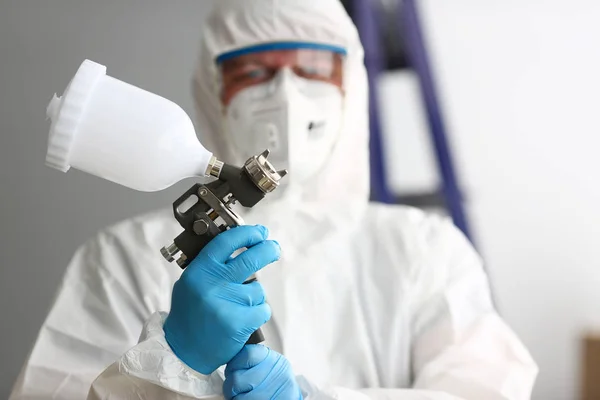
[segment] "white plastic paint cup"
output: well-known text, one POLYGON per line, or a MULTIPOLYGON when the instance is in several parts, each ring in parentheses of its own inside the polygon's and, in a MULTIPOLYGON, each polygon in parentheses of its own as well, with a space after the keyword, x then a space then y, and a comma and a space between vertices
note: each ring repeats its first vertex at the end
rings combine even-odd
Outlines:
POLYGON ((186 177, 205 176, 212 153, 206 150, 198 141, 192 121, 185 111, 172 101, 106 75, 106 66, 85 59, 61 98, 54 95, 47 109, 47 115, 51 122, 46 160, 47 165, 65 172, 71 167, 140 191, 155 191, 164 189, 186 177))

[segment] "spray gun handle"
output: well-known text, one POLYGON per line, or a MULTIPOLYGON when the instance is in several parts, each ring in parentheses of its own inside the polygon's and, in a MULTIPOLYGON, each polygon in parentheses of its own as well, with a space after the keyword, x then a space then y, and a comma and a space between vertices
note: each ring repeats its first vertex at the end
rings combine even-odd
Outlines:
POLYGON ((255 344, 259 344, 265 341, 265 337, 263 333, 261 328, 260 328, 254 332, 250 337, 246 343, 248 345, 255 344))
MULTIPOLYGON (((211 241, 214 236, 209 236, 208 232, 203 235, 198 235, 195 233, 184 230, 175 240, 173 245, 168 247, 175 247, 179 250, 179 246, 187 251, 178 258, 177 262, 182 269, 185 269, 203 247, 211 241), (196 253, 192 258, 187 258, 186 254, 192 254, 191 252, 196 253)), ((265 338, 261 329, 259 327, 250 337, 246 344, 258 344, 264 342, 265 338)), ((253 276, 243 284, 248 284, 258 280, 253 276)), ((167 248, 162 248, 163 257, 167 248)))
MULTIPOLYGON (((185 230, 175 238, 172 245, 162 248, 161 252, 164 258, 171 263, 178 255, 177 264, 184 270, 189 264, 210 241, 220 233, 243 222, 227 205, 221 200, 226 196, 229 189, 221 182, 217 181, 207 185, 196 184, 173 203, 174 216, 185 230), (184 210, 182 206, 192 197, 197 198, 197 202, 189 208, 184 210), (214 222, 218 216, 224 220, 225 225, 218 225, 214 222)), ((265 340, 262 330, 258 329, 250 337, 246 344, 259 344, 265 340)), ((252 276, 244 284, 256 281, 256 277, 252 276)))
MULTIPOLYGON (((265 341, 265 337, 263 333, 261 328, 260 328, 254 332, 250 337, 246 343, 247 344, 259 344, 265 341)), ((253 282, 257 280, 256 277, 253 276, 243 284, 248 284, 253 282)))
MULTIPOLYGON (((212 239, 220 233, 232 227, 244 224, 230 207, 236 200, 245 207, 252 207, 279 186, 279 181, 287 174, 286 170, 277 171, 267 159, 269 155, 269 149, 264 152, 247 160, 242 168, 238 168, 222 163, 213 157, 209 164, 210 175, 219 179, 206 185, 196 184, 177 200, 173 204, 174 215, 184 230, 174 241, 171 245, 161 249, 162 256, 170 262, 174 261, 176 256, 181 253, 176 262, 183 270, 212 239), (179 209, 193 196, 199 200, 193 206, 186 210, 179 209), (225 224, 217 225, 215 221, 219 217, 225 224)), ((250 337, 246 344, 258 344, 265 340, 262 330, 258 329, 250 337)), ((253 275, 245 284, 257 281, 253 275)))

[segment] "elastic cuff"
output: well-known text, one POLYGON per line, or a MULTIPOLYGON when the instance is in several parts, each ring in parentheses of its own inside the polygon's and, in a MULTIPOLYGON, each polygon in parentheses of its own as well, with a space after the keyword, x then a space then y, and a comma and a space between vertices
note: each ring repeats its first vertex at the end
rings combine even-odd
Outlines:
POLYGON ((176 356, 167 342, 164 335, 163 326, 167 313, 157 312, 151 316, 145 325, 138 344, 123 355, 118 362, 118 368, 121 373, 147 381, 169 390, 192 398, 210 395, 221 395, 224 378, 223 372, 219 370, 210 375, 203 375, 189 367, 176 356))

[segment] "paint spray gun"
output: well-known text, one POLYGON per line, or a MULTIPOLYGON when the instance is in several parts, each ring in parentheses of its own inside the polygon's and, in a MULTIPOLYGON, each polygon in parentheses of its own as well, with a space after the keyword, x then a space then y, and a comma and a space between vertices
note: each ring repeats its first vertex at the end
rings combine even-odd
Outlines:
MULTIPOLYGON (((164 189, 187 177, 211 177, 217 179, 209 183, 194 185, 173 203, 173 214, 184 230, 171 244, 162 248, 161 253, 168 262, 176 262, 183 270, 213 238, 223 231, 243 224, 243 220, 231 207, 237 202, 248 208, 252 207, 277 188, 287 171, 277 171, 268 160, 268 150, 247 160, 241 168, 221 162, 199 143, 190 117, 176 104, 164 98, 106 75, 106 67, 89 60, 85 60, 61 97, 54 96, 47 108, 47 115, 51 122, 46 161, 47 165, 65 172, 72 167, 136 190, 150 192, 164 189)), ((250 338, 247 344, 256 344, 265 340, 259 329, 250 338)), ((253 275, 246 283, 254 281, 253 275)))

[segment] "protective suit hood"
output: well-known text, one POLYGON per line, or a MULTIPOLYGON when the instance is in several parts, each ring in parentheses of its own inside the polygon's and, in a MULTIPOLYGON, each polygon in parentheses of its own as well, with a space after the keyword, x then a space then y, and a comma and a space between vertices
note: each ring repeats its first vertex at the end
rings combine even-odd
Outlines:
POLYGON ((288 252, 303 245, 317 242, 314 235, 323 238, 329 233, 345 230, 359 219, 367 205, 369 188, 368 147, 368 96, 367 79, 363 61, 364 54, 356 28, 338 0, 219 0, 204 26, 201 47, 201 57, 194 84, 198 123, 198 132, 202 144, 226 162, 233 161, 232 145, 223 131, 223 107, 220 100, 219 75, 215 58, 224 53, 270 43, 314 43, 345 48, 347 52, 344 68, 344 83, 345 99, 341 133, 327 165, 317 178, 307 184, 295 185, 292 174, 287 178, 291 183, 283 196, 274 200, 267 200, 243 214, 247 223, 262 223, 270 228, 275 238, 281 242, 288 252))

